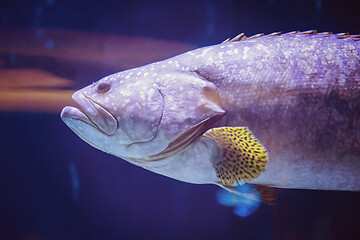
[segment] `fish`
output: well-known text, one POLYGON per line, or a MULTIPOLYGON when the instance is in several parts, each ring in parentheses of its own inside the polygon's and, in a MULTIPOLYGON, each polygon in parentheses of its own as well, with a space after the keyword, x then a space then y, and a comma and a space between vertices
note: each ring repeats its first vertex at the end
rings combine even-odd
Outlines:
POLYGON ((156 173, 185 182, 196 184, 215 184, 235 194, 242 194, 235 188, 246 183, 256 187, 265 201, 274 199, 271 189, 280 188, 349 191, 360 191, 360 35, 323 33, 311 30, 304 32, 258 34, 248 38, 241 34, 220 44, 199 48, 162 61, 112 74, 76 92, 72 96, 79 107, 66 106, 61 113, 62 120, 83 140, 98 149, 156 173))

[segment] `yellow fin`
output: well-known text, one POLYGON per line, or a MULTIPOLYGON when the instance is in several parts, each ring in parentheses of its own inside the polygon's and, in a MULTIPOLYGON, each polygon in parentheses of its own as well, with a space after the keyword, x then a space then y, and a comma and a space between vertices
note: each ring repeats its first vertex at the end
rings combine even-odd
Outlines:
POLYGON ((267 151, 255 137, 247 127, 222 127, 218 128, 214 128, 207 131, 203 136, 213 141, 222 148, 222 155, 218 161, 213 163, 213 165, 220 183, 226 186, 234 186, 248 182, 257 177, 265 170, 268 160, 267 151))

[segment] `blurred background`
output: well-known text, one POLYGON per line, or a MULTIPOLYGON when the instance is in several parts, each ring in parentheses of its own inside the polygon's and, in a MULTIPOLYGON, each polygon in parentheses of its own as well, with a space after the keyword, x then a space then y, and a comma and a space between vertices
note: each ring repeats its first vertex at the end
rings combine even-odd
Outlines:
POLYGON ((291 190, 279 190, 276 206, 261 205, 257 211, 246 218, 234 215, 232 208, 219 205, 216 200, 217 187, 208 185, 193 185, 173 180, 150 172, 92 148, 73 133, 61 120, 59 115, 63 106, 72 104, 71 95, 74 91, 112 73, 164 59, 198 47, 219 43, 242 32, 249 36, 260 33, 284 32, 315 29, 321 31, 360 33, 360 1, 342 0, 248 0, 196 1, 192 0, 172 1, 168 0, 136 1, 104 0, 32 0, 1 0, 0 8, 0 240, 17 239, 31 240, 84 239, 353 239, 360 239, 360 193, 346 192, 291 190))

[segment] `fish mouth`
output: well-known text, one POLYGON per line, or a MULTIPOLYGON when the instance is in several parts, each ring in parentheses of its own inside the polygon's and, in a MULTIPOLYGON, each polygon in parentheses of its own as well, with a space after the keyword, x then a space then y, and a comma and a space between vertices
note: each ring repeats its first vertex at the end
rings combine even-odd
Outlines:
POLYGON ((118 122, 114 116, 107 110, 98 103, 94 101, 80 92, 75 92, 72 97, 79 107, 67 106, 62 110, 61 115, 62 120, 73 130, 78 133, 79 132, 79 128, 78 124, 74 124, 78 121, 80 121, 93 127, 97 129, 104 134, 109 136, 114 135, 118 127, 118 122))

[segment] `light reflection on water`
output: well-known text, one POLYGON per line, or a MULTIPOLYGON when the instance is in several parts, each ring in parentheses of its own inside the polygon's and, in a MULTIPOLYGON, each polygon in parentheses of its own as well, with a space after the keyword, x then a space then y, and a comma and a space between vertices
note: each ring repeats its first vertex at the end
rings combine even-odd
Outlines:
POLYGON ((34 111, 58 113, 64 105, 72 103, 71 96, 74 91, 63 89, 64 88, 73 86, 73 81, 59 77, 44 70, 38 69, 0 69, 0 111, 34 111))
POLYGON ((23 111, 48 112, 58 114, 64 105, 72 105, 71 95, 74 91, 91 83, 106 75, 129 68, 135 67, 159 60, 167 58, 194 48, 192 45, 176 42, 134 37, 80 32, 68 30, 42 29, 10 29, 0 29, 0 76, 0 111, 23 111), (26 38, 26 44, 23 43, 26 38))
POLYGON ((244 185, 237 186, 236 189, 237 190, 242 193, 251 195, 251 197, 246 197, 234 194, 227 191, 223 189, 218 189, 216 197, 219 204, 224 206, 233 207, 233 211, 235 215, 242 217, 246 217, 250 215, 256 211, 260 206, 261 202, 260 196, 256 189, 254 188, 250 188, 248 184, 242 184, 244 185))

